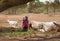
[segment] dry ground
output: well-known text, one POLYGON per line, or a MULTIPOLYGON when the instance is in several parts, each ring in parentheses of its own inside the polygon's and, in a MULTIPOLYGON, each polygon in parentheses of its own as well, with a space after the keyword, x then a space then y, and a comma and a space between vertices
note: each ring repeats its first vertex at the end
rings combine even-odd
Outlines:
MULTIPOLYGON (((44 22, 49 21, 55 21, 60 22, 60 15, 55 15, 51 16, 53 15, 49 15, 45 14, 47 15, 43 14, 33 14, 29 13, 31 14, 27 13, 29 14, 25 14, 15 15, 0 15, 0 27, 2 25, 3 26, 7 26, 8 24, 7 25, 3 23, 7 22, 8 19, 13 20, 17 20, 15 21, 21 22, 24 16, 28 16, 29 18, 29 20, 33 20, 42 21, 46 21, 44 22)), ((22 41, 20 39, 12 38, 12 39, 4 37, 0 37, 0 41, 22 41)), ((60 37, 58 38, 54 39, 56 38, 44 40, 39 39, 42 41, 60 41, 60 37)), ((19 25, 20 25, 20 24, 19 23, 19 25)), ((27 41, 28 41, 28 40, 27 39, 27 41)))
POLYGON ((56 38, 53 34, 52 37, 50 37, 48 36, 50 38, 46 38, 47 36, 43 36, 39 35, 41 36, 36 37, 38 36, 32 37, 23 37, 25 38, 21 37, 23 38, 19 37, 20 38, 12 37, 0 37, 0 41, 60 41, 60 35, 57 35, 56 38))
MULTIPOLYGON (((29 14, 25 14, 15 15, 0 15, 0 26, 3 25, 1 26, 6 26, 6 24, 5 24, 9 18, 9 20, 15 20, 19 22, 20 23, 19 26, 21 25, 21 22, 24 16, 28 16, 29 17, 29 21, 32 20, 43 21, 47 22, 45 21, 55 21, 60 22, 60 15, 51 15, 43 14, 39 14, 27 13, 29 14)), ((8 27, 8 24, 7 25, 8 27)))
POLYGON ((43 14, 39 14, 27 13, 29 14, 25 14, 15 15, 0 15, 0 22, 3 21, 1 22, 6 22, 8 19, 13 20, 18 20, 16 21, 21 20, 23 20, 21 19, 25 16, 28 16, 29 18, 29 20, 33 20, 42 21, 56 21, 60 22, 60 15, 51 15, 43 14))
POLYGON ((60 15, 53 15, 41 14, 35 14, 31 13, 33 14, 29 13, 28 14, 24 14, 16 15, 0 15, 0 21, 5 21, 5 23, 7 19, 15 20, 19 21, 17 20, 23 20, 21 19, 25 16, 28 16, 29 18, 29 20, 33 20, 42 21, 59 21, 60 23, 60 15))

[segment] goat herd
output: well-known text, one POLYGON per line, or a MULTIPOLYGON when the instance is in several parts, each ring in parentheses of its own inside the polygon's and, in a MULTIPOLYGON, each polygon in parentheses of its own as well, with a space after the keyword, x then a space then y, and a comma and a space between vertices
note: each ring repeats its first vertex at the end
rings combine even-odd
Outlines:
POLYGON ((51 31, 55 31, 53 30, 57 31, 60 31, 60 24, 59 24, 56 22, 41 22, 35 21, 31 21, 32 25, 33 28, 37 29, 42 32, 51 31))
MULTIPOLYGON (((56 30, 54 31, 60 31, 60 24, 59 24, 56 22, 45 22, 33 21, 35 20, 28 22, 30 23, 32 27, 30 27, 34 30, 37 30, 41 32, 52 31, 56 30)), ((7 20, 10 26, 14 28, 16 28, 18 26, 18 22, 16 21, 7 20)))

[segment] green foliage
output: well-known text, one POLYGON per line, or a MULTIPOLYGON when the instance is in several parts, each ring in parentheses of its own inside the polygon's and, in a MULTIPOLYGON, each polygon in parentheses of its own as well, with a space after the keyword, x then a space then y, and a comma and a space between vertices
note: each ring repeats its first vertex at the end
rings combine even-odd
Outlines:
MULTIPOLYGON (((26 4, 18 6, 15 8, 15 11, 10 10, 12 11, 10 13, 12 14, 16 14, 13 12, 17 12, 17 14, 24 13, 28 13, 26 12, 31 13, 50 13, 50 11, 55 13, 57 9, 58 12, 60 12, 60 8, 59 7, 60 5, 58 6, 57 2, 51 3, 50 4, 47 0, 46 4, 43 3, 38 0, 35 0, 31 2, 30 1, 28 5, 26 4)), ((9 14, 9 13, 8 13, 8 14, 9 14)))

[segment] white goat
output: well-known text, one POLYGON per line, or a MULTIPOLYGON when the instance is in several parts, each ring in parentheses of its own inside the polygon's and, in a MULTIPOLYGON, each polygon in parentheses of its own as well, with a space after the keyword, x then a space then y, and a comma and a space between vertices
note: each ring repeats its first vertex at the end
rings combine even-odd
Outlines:
POLYGON ((15 21, 7 20, 7 21, 11 27, 16 28, 16 27, 18 23, 19 22, 15 21))
POLYGON ((31 23, 33 28, 39 28, 39 25, 42 26, 42 29, 40 29, 41 32, 45 32, 45 31, 48 31, 48 29, 52 26, 54 26, 54 22, 38 22, 38 21, 31 21, 31 23), (43 24, 41 25, 41 24, 43 24), (42 25, 43 25, 43 26, 42 25))

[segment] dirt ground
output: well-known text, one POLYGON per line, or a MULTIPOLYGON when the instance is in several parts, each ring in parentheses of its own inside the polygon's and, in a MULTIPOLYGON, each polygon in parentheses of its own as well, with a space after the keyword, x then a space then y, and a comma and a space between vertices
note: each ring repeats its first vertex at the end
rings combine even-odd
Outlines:
POLYGON ((0 15, 0 22, 7 22, 8 18, 10 20, 15 20, 19 21, 23 19, 24 16, 28 16, 29 18, 29 20, 33 20, 42 21, 46 21, 44 22, 49 21, 55 21, 60 22, 60 15, 51 15, 43 14, 39 14, 27 13, 29 14, 25 14, 15 15, 0 15))
MULTIPOLYGON (((21 22, 24 16, 28 16, 29 17, 29 21, 33 20, 40 21, 46 21, 44 22, 51 21, 57 21, 59 24, 60 20, 60 15, 55 15, 51 14, 53 15, 42 14, 38 14, 28 13, 29 14, 24 13, 26 14, 14 15, 0 15, 0 25, 1 23, 0 27, 2 24, 2 26, 6 26, 5 22, 6 24, 8 19, 11 20, 15 20, 19 22, 20 23, 19 26, 21 25, 21 22)), ((7 26, 9 26, 8 23, 7 26)))
MULTIPOLYGON (((21 21, 22 20, 24 16, 28 16, 30 21, 32 20, 41 21, 46 21, 44 22, 51 21, 55 21, 60 22, 60 15, 49 15, 45 14, 47 15, 43 14, 33 14, 29 13, 31 14, 27 13, 29 14, 25 14, 15 15, 0 15, 0 23, 8 22, 7 21, 8 19, 11 20, 21 21)), ((22 38, 22 40, 19 38, 20 39, 14 38, 12 38, 0 37, 0 41, 20 41, 24 41, 22 38)), ((60 37, 58 38, 47 39, 43 39, 39 38, 38 41, 40 41, 40 40, 43 41, 60 41, 60 37)), ((37 41, 37 37, 36 39, 35 37, 33 41, 36 41, 37 41)), ((30 40, 29 39, 27 40, 26 41, 30 40)), ((30 39, 31 40, 32 41, 32 39, 30 39)))
POLYGON ((50 38, 45 38, 48 36, 44 37, 41 36, 37 37, 38 36, 32 37, 24 37, 26 38, 21 37, 23 38, 19 37, 20 38, 12 37, 0 37, 0 41, 60 41, 60 35, 55 37, 54 36, 50 38))

